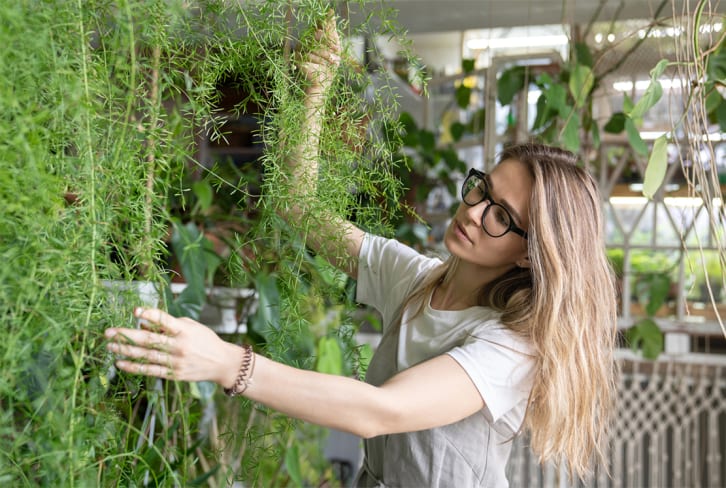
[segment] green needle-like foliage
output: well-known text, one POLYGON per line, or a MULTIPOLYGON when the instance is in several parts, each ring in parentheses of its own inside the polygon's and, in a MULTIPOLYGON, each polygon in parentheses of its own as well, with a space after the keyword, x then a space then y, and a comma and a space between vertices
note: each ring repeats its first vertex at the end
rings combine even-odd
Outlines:
MULTIPOLYGON (((271 358, 314 369, 318 341, 326 336, 325 348, 338 354, 331 337, 343 347, 344 373, 356 373, 361 366, 351 339, 356 328, 346 312, 338 313, 328 327, 329 313, 350 302, 350 290, 342 279, 299 243, 329 215, 342 215, 375 232, 388 232, 388 217, 396 211, 401 190, 390 155, 396 143, 379 137, 392 109, 377 95, 365 102, 367 74, 346 61, 329 102, 322 135, 319 191, 309 203, 311 219, 284 225, 280 213, 291 204, 284 184, 286 150, 302 140, 303 82, 293 67, 294 51, 313 48, 315 27, 332 7, 327 1, 119 0, 15 0, 0 7, 0 189, 0 314, 5 328, 0 350, 0 485, 9 486, 191 486, 213 480, 224 485, 237 478, 254 485, 283 486, 293 479, 318 481, 329 474, 320 458, 301 455, 301 450, 319 451, 320 430, 309 426, 295 431, 287 419, 242 400, 222 400, 212 385, 188 385, 118 374, 104 346, 103 330, 110 326, 135 326, 130 313, 140 298, 123 290, 134 280, 146 280, 163 289, 170 225, 168 202, 190 172, 202 172, 219 188, 249 205, 248 182, 219 179, 196 159, 198 137, 224 137, 223 119, 217 112, 220 83, 233 77, 249 97, 241 106, 258 106, 266 151, 258 175, 263 189, 244 232, 235 237, 241 249, 234 281, 274 290, 277 314, 261 315, 249 338, 271 358)), ((358 27, 341 24, 347 35, 363 35, 395 25, 383 14, 358 27)), ((356 8, 370 9, 370 2, 360 1, 356 8)))

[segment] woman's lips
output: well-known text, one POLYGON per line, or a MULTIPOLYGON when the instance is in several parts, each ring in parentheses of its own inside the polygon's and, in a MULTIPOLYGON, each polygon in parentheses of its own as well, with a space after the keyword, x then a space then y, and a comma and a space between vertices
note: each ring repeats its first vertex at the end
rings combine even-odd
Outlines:
POLYGON ((455 221, 454 229, 455 233, 460 239, 468 241, 469 243, 473 243, 464 229, 458 222, 459 221, 455 221))

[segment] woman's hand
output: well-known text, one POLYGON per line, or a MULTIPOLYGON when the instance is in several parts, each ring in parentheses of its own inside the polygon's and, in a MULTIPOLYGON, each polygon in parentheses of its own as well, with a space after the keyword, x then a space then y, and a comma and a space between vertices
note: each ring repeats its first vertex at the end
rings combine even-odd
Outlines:
POLYGON ((146 309, 138 308, 133 311, 135 316, 141 319, 142 329, 110 328, 105 331, 105 336, 110 339, 107 349, 124 357, 116 362, 117 367, 126 372, 169 379, 188 381, 212 381, 229 388, 234 383, 243 353, 242 349, 232 344, 222 341, 213 330, 188 318, 176 318, 158 309, 146 309))
POLYGON ((341 51, 340 40, 335 21, 335 17, 331 12, 325 20, 323 24, 316 32, 316 38, 319 42, 318 48, 304 55, 303 59, 300 66, 302 72, 309 83, 308 92, 312 94, 323 94, 328 90, 334 80, 336 72, 339 66, 341 57, 340 55, 341 51))

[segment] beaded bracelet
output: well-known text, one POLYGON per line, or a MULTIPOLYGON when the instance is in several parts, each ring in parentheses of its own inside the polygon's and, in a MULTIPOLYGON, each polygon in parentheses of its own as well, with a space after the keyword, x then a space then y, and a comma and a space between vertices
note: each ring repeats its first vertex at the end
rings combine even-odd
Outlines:
POLYGON ((254 369, 255 355, 250 344, 243 344, 244 353, 245 353, 235 382, 231 388, 225 388, 224 393, 229 396, 238 396, 244 393, 244 392, 248 387, 251 380, 254 369))

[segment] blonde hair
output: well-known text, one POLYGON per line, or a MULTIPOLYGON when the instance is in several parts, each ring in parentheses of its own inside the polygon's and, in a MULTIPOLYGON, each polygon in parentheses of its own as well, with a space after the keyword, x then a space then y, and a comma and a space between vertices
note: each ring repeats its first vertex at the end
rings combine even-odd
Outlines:
MULTIPOLYGON (((506 147, 498 161, 516 160, 526 164, 534 178, 530 201, 528 251, 531 268, 514 268, 478 291, 479 305, 489 306, 502 312, 503 325, 529 339, 534 346, 536 366, 532 392, 523 427, 530 432, 531 446, 542 461, 565 462, 571 475, 583 477, 589 474, 594 461, 605 461, 606 432, 615 401, 616 368, 613 355, 616 335, 616 294, 612 270, 606 258, 599 193, 595 182, 585 170, 577 166, 575 154, 551 146, 530 143, 506 147)), ((405 302, 404 307, 422 302, 441 283, 445 283, 460 264, 458 257, 451 257, 418 286, 405 302)))

